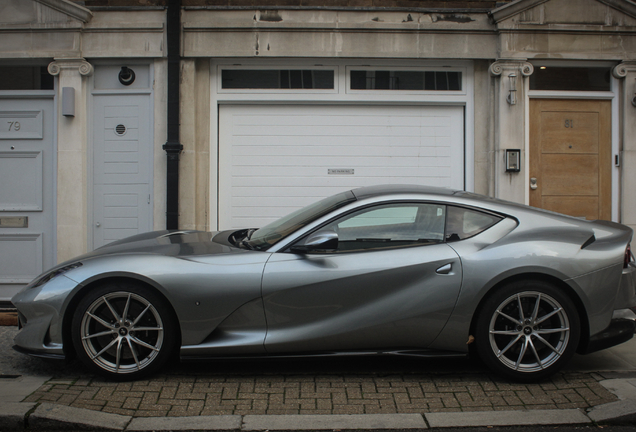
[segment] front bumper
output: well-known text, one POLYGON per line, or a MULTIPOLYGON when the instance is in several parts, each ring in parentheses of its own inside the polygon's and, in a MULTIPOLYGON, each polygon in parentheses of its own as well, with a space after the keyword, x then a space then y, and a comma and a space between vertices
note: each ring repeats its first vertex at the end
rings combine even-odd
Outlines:
POLYGON ((54 352, 48 351, 32 351, 21 347, 15 344, 12 348, 19 353, 28 355, 34 357, 47 359, 58 360, 66 360, 66 354, 59 354, 54 352))
POLYGON ((34 356, 50 358, 64 358, 62 330, 63 326, 62 311, 69 292, 73 290, 78 284, 65 276, 60 274, 44 285, 34 288, 29 286, 14 296, 12 302, 18 310, 19 330, 14 339, 14 350, 34 356))

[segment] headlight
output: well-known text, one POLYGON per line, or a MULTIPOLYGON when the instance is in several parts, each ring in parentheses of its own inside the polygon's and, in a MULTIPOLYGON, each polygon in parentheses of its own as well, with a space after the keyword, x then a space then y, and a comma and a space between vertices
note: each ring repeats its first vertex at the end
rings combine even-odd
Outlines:
POLYGON ((79 267, 83 265, 80 261, 51 271, 38 279, 31 287, 34 288, 41 286, 45 284, 57 276, 67 272, 68 271, 79 267))

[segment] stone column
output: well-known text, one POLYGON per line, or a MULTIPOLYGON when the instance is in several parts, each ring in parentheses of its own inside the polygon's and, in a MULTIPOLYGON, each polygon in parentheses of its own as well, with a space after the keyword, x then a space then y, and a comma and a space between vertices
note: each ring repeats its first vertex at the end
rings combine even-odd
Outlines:
POLYGON ((490 65, 490 72, 494 79, 494 142, 495 162, 494 167, 495 197, 525 204, 526 198, 526 183, 527 171, 525 167, 525 161, 527 156, 525 144, 526 138, 526 106, 525 79, 533 73, 533 65, 523 60, 513 59, 501 59, 490 65), (506 173, 505 160, 506 149, 521 149, 520 172, 506 173), (511 88, 510 75, 516 75, 516 88, 511 88), (516 103, 512 104, 508 99, 513 92, 516 103))
POLYGON ((621 127, 620 134, 620 151, 621 167, 620 194, 621 198, 620 207, 620 221, 636 230, 636 195, 633 190, 633 186, 636 182, 636 61, 628 61, 617 65, 613 70, 613 74, 617 79, 622 79, 619 114, 621 127))
POLYGON ((182 59, 180 90, 181 94, 180 103, 180 142, 185 146, 180 156, 179 207, 179 225, 181 229, 209 230, 210 164, 210 64, 209 59, 182 59))
POLYGON ((87 182, 87 124, 89 120, 87 114, 87 79, 93 72, 93 66, 82 58, 58 58, 48 66, 49 73, 58 77, 57 94, 57 260, 61 263, 87 251, 87 218, 88 205, 87 182), (65 116, 62 111, 63 97, 63 88, 74 88, 74 116, 65 116))

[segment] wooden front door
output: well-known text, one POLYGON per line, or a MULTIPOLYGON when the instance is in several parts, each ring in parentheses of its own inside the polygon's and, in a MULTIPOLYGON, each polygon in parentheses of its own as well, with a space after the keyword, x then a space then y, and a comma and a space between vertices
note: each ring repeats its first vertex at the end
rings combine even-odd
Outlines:
POLYGON ((530 205, 532 206, 591 220, 598 219, 611 220, 611 108, 610 101, 578 100, 545 100, 535 99, 530 101, 530 205))

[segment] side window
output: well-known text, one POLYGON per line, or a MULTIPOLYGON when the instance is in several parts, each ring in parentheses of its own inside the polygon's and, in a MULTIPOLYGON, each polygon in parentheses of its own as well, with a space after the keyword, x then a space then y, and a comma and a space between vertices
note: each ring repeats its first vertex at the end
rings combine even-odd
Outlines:
POLYGON ((500 221, 502 218, 495 215, 469 209, 458 207, 449 206, 447 209, 447 219, 445 235, 446 241, 451 242, 465 239, 477 235, 500 221))
POLYGON ((335 231, 338 235, 338 251, 349 251, 377 249, 436 243, 440 243, 444 241, 445 206, 436 204, 421 204, 398 203, 372 207, 358 211, 341 218, 322 229, 335 231))

